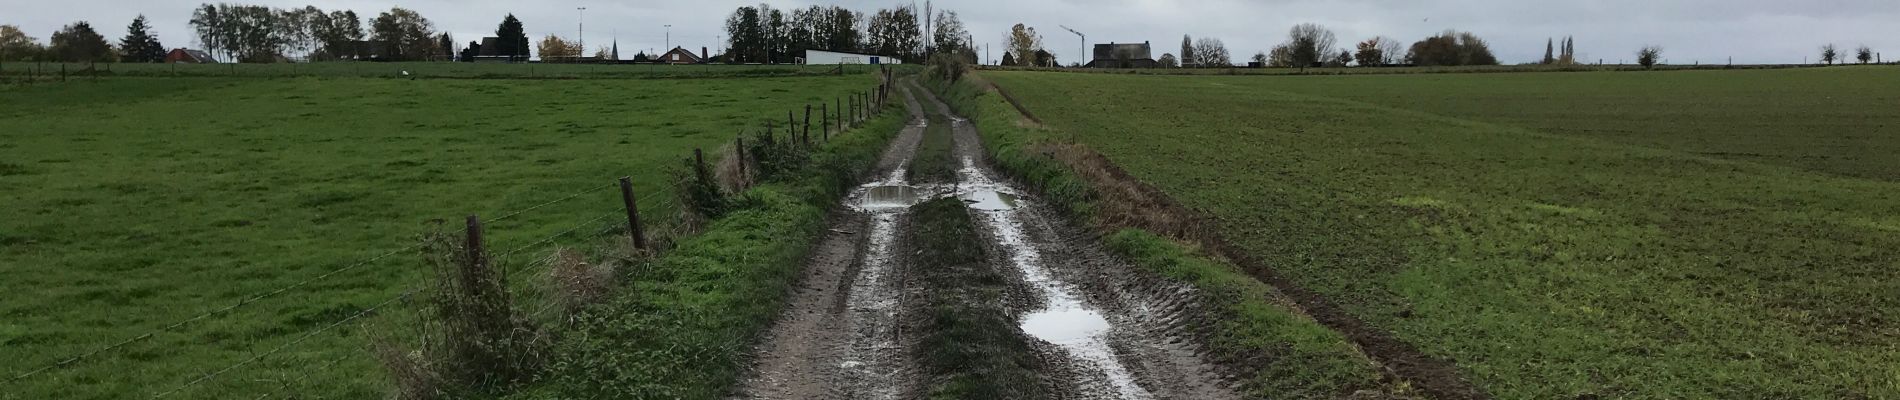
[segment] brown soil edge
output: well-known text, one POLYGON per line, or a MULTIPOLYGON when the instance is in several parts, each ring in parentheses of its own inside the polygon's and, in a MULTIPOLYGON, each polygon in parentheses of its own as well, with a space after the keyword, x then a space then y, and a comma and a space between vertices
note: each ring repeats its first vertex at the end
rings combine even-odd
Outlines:
MULTIPOLYGON (((1464 378, 1453 362, 1425 354, 1410 344, 1351 315, 1319 293, 1307 289, 1233 245, 1215 228, 1218 221, 1186 208, 1163 191, 1135 177, 1100 153, 1084 145, 1050 143, 1036 146, 1035 151, 1065 164, 1096 191, 1100 209, 1091 224, 1104 233, 1124 228, 1139 228, 1179 240, 1190 242, 1238 266, 1247 273, 1279 290, 1319 323, 1345 335, 1382 366, 1387 375, 1407 382, 1424 395, 1438 399, 1491 399, 1490 395, 1464 378)), ((1001 95, 1027 118, 1041 124, 1020 101, 992 82, 978 79, 979 83, 1001 95)))

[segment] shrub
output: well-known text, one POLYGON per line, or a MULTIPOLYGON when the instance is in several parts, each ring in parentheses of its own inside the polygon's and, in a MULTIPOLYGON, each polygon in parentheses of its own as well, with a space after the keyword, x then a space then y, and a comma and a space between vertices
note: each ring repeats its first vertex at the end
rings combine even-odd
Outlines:
POLYGON ((1639 64, 1646 68, 1653 68, 1659 62, 1663 49, 1659 46, 1650 45, 1652 46, 1646 46, 1639 50, 1637 54, 1637 60, 1639 64))

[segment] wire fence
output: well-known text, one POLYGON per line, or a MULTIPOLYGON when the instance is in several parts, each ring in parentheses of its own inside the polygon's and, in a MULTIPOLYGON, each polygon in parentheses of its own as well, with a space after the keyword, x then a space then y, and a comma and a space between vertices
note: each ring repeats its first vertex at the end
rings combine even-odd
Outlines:
MULTIPOLYGON (((669 183, 636 190, 627 178, 620 178, 617 182, 583 189, 523 208, 504 213, 488 222, 506 221, 603 192, 619 185, 624 206, 585 219, 532 241, 498 253, 496 259, 508 259, 517 255, 548 248, 565 239, 586 238, 576 235, 595 227, 600 228, 588 233, 594 237, 602 237, 618 229, 626 228, 632 247, 642 250, 649 245, 643 235, 644 225, 674 223, 677 217, 663 216, 656 220, 650 217, 684 207, 682 199, 669 183), (616 221, 615 216, 627 216, 627 221, 616 221), (646 212, 650 218, 643 221, 639 216, 646 212)), ((133 344, 232 312, 322 282, 357 271, 404 252, 419 251, 422 243, 405 246, 356 261, 288 285, 246 296, 238 302, 205 312, 38 367, 8 378, 8 384, 79 364, 101 355, 119 351, 133 344)), ((363 308, 346 317, 303 332, 292 339, 269 349, 212 371, 192 377, 183 383, 151 394, 151 398, 163 398, 196 388, 275 356, 333 330, 362 320, 403 300, 430 290, 431 286, 425 283, 416 285, 369 307, 363 308)), ((839 125, 858 126, 881 108, 871 104, 882 104, 888 84, 880 84, 877 90, 862 92, 851 97, 852 111, 840 109, 836 116, 839 125)), ((281 393, 296 383, 306 382, 314 375, 365 352, 353 351, 331 359, 317 367, 305 369, 299 378, 281 380, 274 389, 257 397, 261 399, 281 393)), ((693 159, 700 171, 707 171, 709 167, 700 150, 695 149, 693 159)), ((549 303, 530 314, 537 317, 555 308, 549 303)), ((735 146, 733 155, 741 156, 743 164, 757 160, 745 160, 746 150, 735 146)), ((786 143, 796 142, 799 134, 788 128, 786 143)), ((504 276, 536 267, 532 265, 524 268, 504 269, 504 276)), ((826 112, 820 125, 828 125, 833 116, 826 112)), ((472 223, 472 234, 478 234, 480 226, 472 223)), ((808 132, 812 119, 808 113, 805 122, 808 132)), ((886 72, 880 82, 888 82, 890 74, 886 72)), ((708 179, 702 172, 699 179, 708 179)), ((746 187, 732 188, 736 192, 746 187)))

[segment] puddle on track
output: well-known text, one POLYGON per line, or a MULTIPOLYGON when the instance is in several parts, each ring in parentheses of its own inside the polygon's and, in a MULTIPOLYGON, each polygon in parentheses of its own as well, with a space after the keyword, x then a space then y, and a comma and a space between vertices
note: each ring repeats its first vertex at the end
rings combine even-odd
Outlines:
POLYGON ((990 190, 979 190, 958 195, 970 208, 982 211, 996 211, 1016 209, 1018 201, 1017 196, 1007 193, 990 190))
POLYGON ((919 189, 911 186, 893 185, 867 186, 861 199, 857 201, 855 207, 861 210, 873 212, 902 210, 920 203, 919 189))
POLYGON ((1117 359, 1109 345, 1107 334, 1113 327, 1100 311, 1088 307, 1069 286, 1055 279, 1042 261, 1040 251, 1028 238, 1018 208, 1020 202, 1006 184, 989 176, 987 172, 976 166, 973 159, 965 157, 959 174, 962 179, 958 192, 982 216, 981 220, 991 227, 1002 249, 1017 269, 1024 273, 1025 280, 1039 290, 1046 308, 1027 314, 1018 326, 1032 336, 1055 345, 1069 354, 1101 371, 1120 399, 1150 399, 1154 396, 1136 383, 1132 373, 1117 359), (980 208, 984 192, 995 200, 991 203, 1002 207, 980 208))

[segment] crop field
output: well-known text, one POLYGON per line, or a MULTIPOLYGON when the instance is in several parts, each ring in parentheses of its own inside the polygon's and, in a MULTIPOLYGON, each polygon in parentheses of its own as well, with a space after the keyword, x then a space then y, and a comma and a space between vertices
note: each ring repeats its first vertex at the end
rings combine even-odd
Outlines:
POLYGON ((1228 241, 1372 325, 1457 366, 1464 376, 1496 398, 1887 398, 1900 392, 1900 239, 1900 75, 1892 67, 1770 70, 1354 76, 1162 76, 986 71, 981 76, 1007 89, 1051 129, 1100 151, 1133 174, 1215 220, 1228 241))
MULTIPOLYGON (((299 395, 328 398, 374 398, 386 393, 382 369, 362 350, 374 330, 351 324, 306 337, 306 332, 336 324, 417 284, 426 274, 415 239, 439 218, 456 228, 465 215, 483 215, 492 252, 528 245, 572 227, 610 227, 625 222, 614 178, 632 175, 644 214, 668 216, 669 168, 679 167, 695 148, 715 149, 746 128, 778 120, 795 107, 828 103, 874 84, 868 75, 831 76, 661 80, 635 79, 547 80, 415 80, 300 77, 280 79, 115 77, 0 88, 0 221, 0 348, 0 398, 122 398, 161 393, 215 372, 224 374, 170 396, 177 398, 253 398, 289 385, 299 395), (127 344, 15 381, 16 376, 128 340, 127 344), (365 259, 377 260, 332 276, 326 274, 365 259)), ((562 242, 625 240, 586 229, 562 242)), ((524 266, 544 251, 503 260, 504 265, 524 266)))

